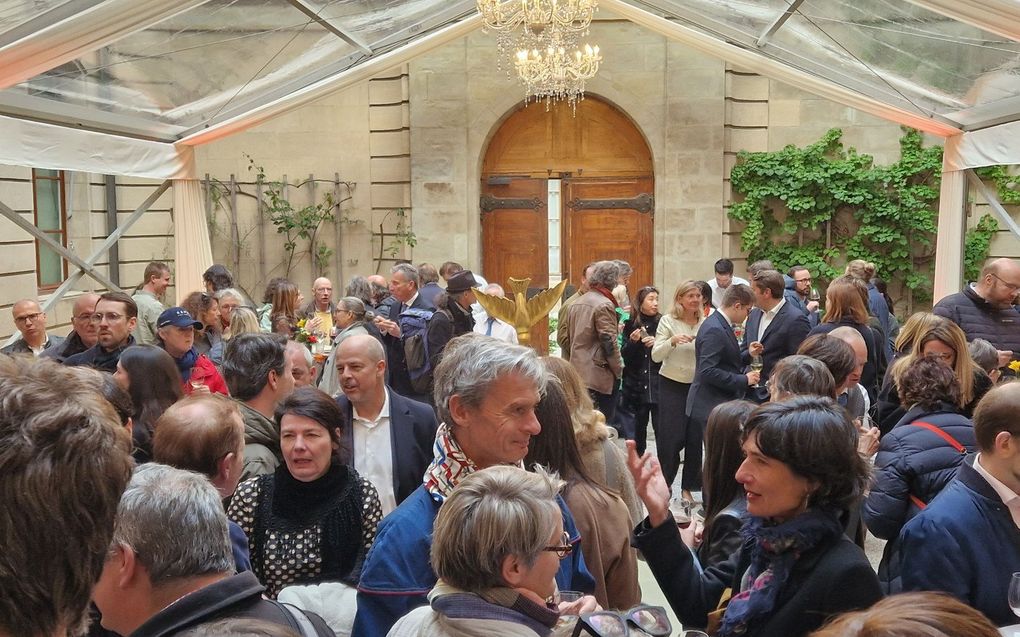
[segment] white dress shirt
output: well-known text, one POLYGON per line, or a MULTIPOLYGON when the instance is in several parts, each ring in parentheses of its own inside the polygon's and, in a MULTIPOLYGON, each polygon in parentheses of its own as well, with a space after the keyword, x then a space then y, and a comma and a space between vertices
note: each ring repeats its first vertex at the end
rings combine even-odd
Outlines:
MULTIPOLYGON (((723 288, 719 287, 714 275, 707 281, 712 291, 713 295, 712 302, 716 309, 721 308, 723 296, 727 288, 723 288)), ((748 281, 740 277, 732 276, 730 286, 738 284, 749 285, 748 281)))
POLYGON ((1020 528, 1020 496, 985 469, 981 463, 981 453, 976 456, 973 467, 983 477, 1002 500, 1004 505, 1007 507, 1015 524, 1020 528))
POLYGON ((777 304, 771 310, 763 312, 763 315, 759 323, 759 329, 756 341, 761 342, 762 339, 767 328, 784 305, 786 302, 786 298, 781 298, 777 304))
POLYGON ((389 391, 387 390, 382 408, 374 421, 367 420, 359 415, 356 407, 352 403, 353 449, 354 466, 360 475, 370 481, 377 489, 384 517, 396 507, 393 479, 393 469, 389 391))
POLYGON ((476 321, 473 330, 476 333, 490 336, 509 343, 518 344, 518 337, 515 328, 509 324, 499 319, 491 318, 491 331, 489 327, 490 318, 483 312, 481 321, 476 321))

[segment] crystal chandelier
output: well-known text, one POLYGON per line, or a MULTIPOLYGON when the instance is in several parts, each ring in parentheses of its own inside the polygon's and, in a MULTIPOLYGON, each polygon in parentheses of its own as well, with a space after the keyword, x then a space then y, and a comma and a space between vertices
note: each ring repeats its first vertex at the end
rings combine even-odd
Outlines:
POLYGON ((496 33, 497 46, 501 57, 512 57, 514 49, 544 49, 550 46, 574 47, 582 36, 586 35, 597 7, 597 0, 477 0, 478 11, 483 18, 485 30, 490 30, 496 33))
POLYGON ((516 51, 515 66, 518 77, 525 86, 526 92, 525 102, 545 100, 547 111, 553 102, 566 100, 575 111, 577 102, 583 99, 586 81, 592 78, 597 72, 602 59, 597 45, 593 47, 585 43, 583 50, 575 50, 572 56, 565 46, 550 45, 543 51, 536 49, 516 51))

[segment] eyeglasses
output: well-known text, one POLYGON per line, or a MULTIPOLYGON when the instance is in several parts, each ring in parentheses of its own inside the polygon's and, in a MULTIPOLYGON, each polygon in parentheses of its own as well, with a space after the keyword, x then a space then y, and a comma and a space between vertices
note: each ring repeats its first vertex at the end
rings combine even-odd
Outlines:
POLYGON ((602 611, 581 614, 573 633, 573 637, 577 637, 583 634, 589 634, 598 637, 626 637, 632 634, 630 630, 630 624, 636 627, 643 632, 633 634, 649 635, 656 637, 664 637, 672 634, 672 627, 664 608, 656 606, 640 605, 626 611, 620 612, 602 611))
POLYGON ((568 532, 563 532, 561 536, 561 545, 557 546, 551 546, 543 547, 543 551, 555 552, 561 560, 570 555, 573 550, 573 546, 570 540, 570 536, 568 532))
POLYGON ((805 277, 807 278, 795 279, 795 282, 799 283, 802 282, 812 282, 814 278, 810 277, 805 277))
POLYGON ((940 360, 947 361, 951 360, 955 358, 955 354, 947 352, 928 352, 925 356, 929 358, 940 360))
POLYGON ((1016 284, 1010 283, 1004 280, 995 273, 988 273, 993 277, 1003 284, 1006 287, 1011 290, 1015 293, 1020 290, 1020 284, 1016 284))
POLYGON ((39 320, 43 317, 45 313, 39 312, 25 315, 19 317, 15 317, 15 322, 18 324, 24 324, 30 322, 34 322, 39 320))
POLYGON ((98 323, 102 322, 104 318, 109 323, 115 323, 126 317, 125 315, 117 313, 107 312, 109 313, 96 313, 91 315, 90 319, 92 323, 98 323))
POLYGON ((81 322, 91 322, 93 314, 91 312, 79 314, 73 317, 73 320, 81 322))

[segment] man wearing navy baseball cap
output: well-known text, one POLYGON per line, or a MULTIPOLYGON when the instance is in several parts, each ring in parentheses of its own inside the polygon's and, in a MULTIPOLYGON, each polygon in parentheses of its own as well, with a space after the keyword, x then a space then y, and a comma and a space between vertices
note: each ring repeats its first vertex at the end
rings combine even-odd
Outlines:
POLYGON ((195 391, 206 391, 228 395, 226 384, 212 362, 194 348, 195 328, 202 328, 202 323, 196 320, 183 307, 172 307, 162 311, 157 320, 157 344, 165 350, 173 358, 182 377, 184 392, 189 394, 195 391))

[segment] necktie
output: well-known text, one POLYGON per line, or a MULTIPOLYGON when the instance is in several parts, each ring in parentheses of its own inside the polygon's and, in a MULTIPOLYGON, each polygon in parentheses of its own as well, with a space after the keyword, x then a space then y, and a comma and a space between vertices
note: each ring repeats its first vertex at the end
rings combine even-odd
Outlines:
POLYGON ((496 319, 494 317, 490 317, 487 319, 486 332, 486 336, 492 336, 492 328, 494 323, 496 319))

